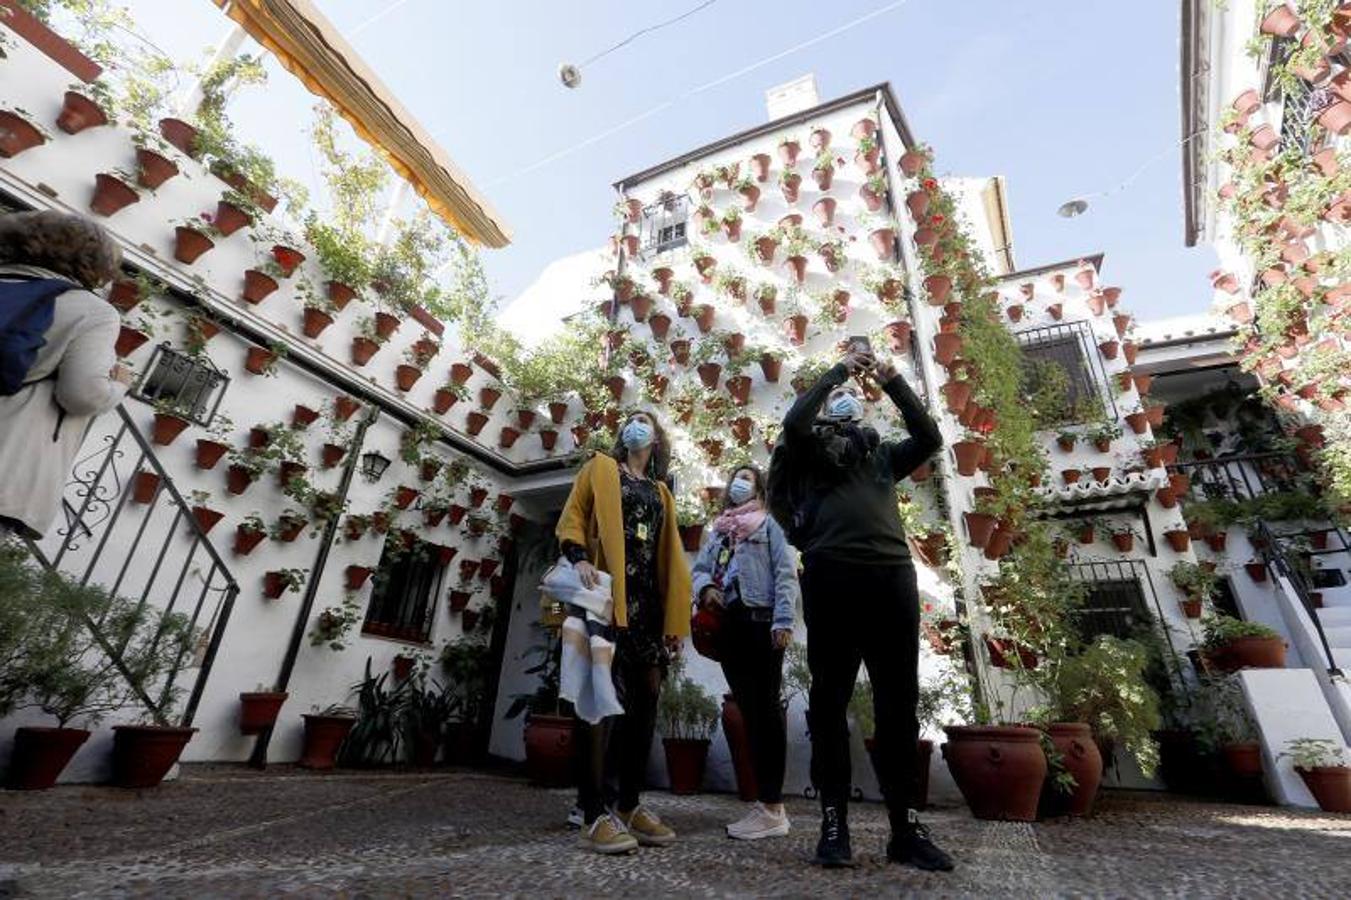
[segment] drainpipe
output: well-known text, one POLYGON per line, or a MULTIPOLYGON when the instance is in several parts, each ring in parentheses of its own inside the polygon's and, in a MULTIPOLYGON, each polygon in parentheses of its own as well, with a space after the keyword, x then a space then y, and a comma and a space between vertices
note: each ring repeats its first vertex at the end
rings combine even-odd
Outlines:
MULTIPOLYGON (((279 674, 272 690, 276 692, 287 691, 307 628, 332 546, 338 532, 340 516, 336 516, 327 523, 313 568, 313 575, 309 580, 298 611, 279 674)), ((351 442, 348 458, 344 468, 338 492, 340 504, 345 504, 358 465, 366 433, 379 417, 379 408, 371 407, 368 413, 361 419, 351 442)), ((258 735, 249 764, 256 768, 266 768, 267 755, 274 726, 269 726, 258 735)))

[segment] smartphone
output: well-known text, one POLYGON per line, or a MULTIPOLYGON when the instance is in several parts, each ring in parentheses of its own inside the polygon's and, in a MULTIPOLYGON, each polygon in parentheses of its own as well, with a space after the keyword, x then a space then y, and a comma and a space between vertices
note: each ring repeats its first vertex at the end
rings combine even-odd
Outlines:
POLYGON ((872 350, 869 337, 865 336, 852 336, 847 339, 847 347, 850 352, 872 354, 872 350))

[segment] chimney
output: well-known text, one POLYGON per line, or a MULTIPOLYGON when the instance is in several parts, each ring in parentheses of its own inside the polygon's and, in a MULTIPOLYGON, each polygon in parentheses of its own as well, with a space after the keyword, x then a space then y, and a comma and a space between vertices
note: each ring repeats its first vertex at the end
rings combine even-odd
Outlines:
POLYGON ((769 120, 772 121, 811 108, 819 104, 819 95, 814 73, 809 73, 793 80, 770 89, 766 91, 766 100, 769 120))

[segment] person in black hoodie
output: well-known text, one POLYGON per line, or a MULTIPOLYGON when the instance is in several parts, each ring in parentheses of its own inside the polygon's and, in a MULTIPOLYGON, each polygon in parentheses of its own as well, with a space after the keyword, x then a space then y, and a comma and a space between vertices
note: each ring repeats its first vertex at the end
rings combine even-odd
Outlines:
POLYGON ((952 870, 952 859, 935 845, 915 815, 913 798, 918 732, 918 600, 916 576, 900 518, 895 485, 932 456, 943 445, 940 431, 911 388, 890 363, 876 361, 868 351, 851 350, 796 401, 784 419, 783 439, 792 478, 803 501, 786 527, 803 557, 802 588, 812 682, 809 703, 813 782, 820 794, 824 819, 814 862, 830 868, 853 864, 846 816, 851 777, 846 711, 861 663, 866 665, 874 693, 876 726, 874 762, 893 831, 886 850, 889 859, 928 870, 952 870), (900 442, 883 441, 874 429, 861 423, 863 408, 858 389, 849 378, 870 375, 899 409, 909 436, 900 442))

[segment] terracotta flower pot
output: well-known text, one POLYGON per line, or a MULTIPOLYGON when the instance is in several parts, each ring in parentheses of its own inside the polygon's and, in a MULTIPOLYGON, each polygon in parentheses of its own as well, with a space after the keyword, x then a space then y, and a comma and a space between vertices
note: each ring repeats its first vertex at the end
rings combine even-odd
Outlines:
POLYGON ((333 324, 334 319, 329 313, 322 309, 311 307, 306 307, 303 312, 303 320, 302 331, 305 337, 316 339, 329 327, 333 324))
POLYGON ((1059 792, 1047 781, 1042 792, 1039 811, 1042 817, 1065 815, 1084 817, 1090 814, 1103 777, 1103 760, 1089 725, 1082 723, 1053 723, 1045 729, 1057 750, 1061 753, 1065 767, 1077 783, 1070 795, 1059 792))
POLYGON ((746 406, 749 402, 752 379, 744 374, 727 379, 726 387, 734 402, 739 406, 746 406))
POLYGON ((903 153, 899 160, 899 165, 903 174, 907 177, 915 177, 924 167, 927 162, 927 158, 924 153, 918 150, 910 149, 903 153))
POLYGON ((956 782, 974 817, 988 820, 1035 821, 1038 801, 1048 768, 1036 729, 1011 726, 949 726, 944 728, 949 740, 942 748, 943 755, 956 782))
POLYGON ((401 364, 396 367, 396 384, 399 390, 405 392, 411 390, 422 376, 422 371, 415 366, 405 364, 401 364))
POLYGON ((335 767, 338 750, 356 722, 354 717, 307 714, 303 716, 304 722, 304 741, 301 758, 296 763, 302 767, 319 770, 329 770, 335 767))
POLYGON ((53 787, 62 772, 79 749, 89 739, 90 731, 82 729, 25 726, 15 730, 13 748, 4 786, 13 790, 41 790, 53 787))
POLYGON ((1179 553, 1186 552, 1190 545, 1190 536, 1186 529, 1172 529, 1164 532, 1164 536, 1172 550, 1179 553))
POLYGON ((952 333, 940 333, 934 336, 934 359, 940 365, 947 366, 954 362, 963 347, 963 338, 960 334, 952 333))
POLYGON ((1235 639, 1224 645, 1207 653, 1207 661, 1211 668, 1220 672, 1229 673, 1246 668, 1281 668, 1285 667, 1286 646, 1284 640, 1278 637, 1244 637, 1235 639))
POLYGON ((259 734, 273 726, 285 701, 289 696, 289 692, 242 692, 239 696, 241 706, 239 728, 242 735, 259 734))
POLYGON ((258 347, 252 347, 247 351, 245 365, 245 369, 255 375, 261 376, 265 375, 269 367, 276 362, 276 354, 266 348, 258 347))
POLYGON ((340 395, 334 398, 334 415, 340 421, 347 421, 355 412, 361 408, 359 403, 352 398, 345 395, 340 395))
POLYGON ((836 199, 832 197, 822 197, 813 204, 812 210, 820 227, 824 228, 829 227, 833 224, 837 205, 836 199))
POLYGON ((573 783, 572 739, 573 721, 572 717, 537 714, 532 712, 528 716, 525 729, 526 772, 532 782, 543 786, 560 787, 573 783))
POLYGON ((780 159, 784 166, 788 168, 792 168, 796 166, 797 161, 800 150, 800 143, 795 140, 789 140, 779 144, 778 151, 780 159))
POLYGON ((894 257, 895 243, 895 231, 889 227, 872 230, 869 235, 869 241, 879 261, 888 261, 894 257))
POLYGON ((1296 771, 1301 777, 1317 802, 1322 811, 1336 813, 1351 813, 1351 766, 1327 766, 1310 768, 1296 767, 1296 771))
POLYGON ((122 358, 128 357, 148 341, 150 336, 144 332, 124 325, 119 328, 119 334, 114 346, 114 350, 117 357, 122 358))
POLYGON ((11 158, 25 151, 44 144, 47 140, 38 129, 17 113, 9 110, 0 110, 0 157, 11 158))
POLYGON ((988 543, 995 529, 996 521, 991 514, 969 511, 963 514, 968 535, 968 540, 971 546, 983 549, 988 543))
POLYGON ((750 170, 752 175, 756 181, 763 182, 767 180, 769 173, 771 162, 771 157, 765 153, 759 153, 751 157, 750 162, 750 170))
POLYGON ((183 750, 196 732, 196 728, 138 725, 114 725, 113 769, 112 782, 117 787, 144 789, 158 786, 178 760, 183 750))
POLYGON ((207 235, 195 229, 184 226, 180 226, 175 229, 175 245, 174 256, 176 260, 185 264, 192 264, 203 254, 214 248, 215 244, 207 235))
POLYGON ((785 261, 791 275, 795 282, 800 285, 805 281, 806 274, 807 258, 804 256, 796 255, 788 257, 785 261))
POLYGON ((1081 471, 1076 468, 1068 468, 1061 470, 1060 474, 1065 485, 1071 486, 1079 482, 1081 475, 1081 471))
POLYGON ((489 416, 477 411, 470 411, 466 417, 466 432, 472 436, 477 436, 489 420, 489 416))
POLYGON ((99 215, 109 217, 129 205, 139 202, 140 196, 134 188, 128 185, 115 175, 101 173, 96 176, 95 190, 90 203, 90 209, 99 215))
POLYGON ((185 430, 190 423, 187 419, 180 416, 168 413, 155 413, 152 431, 152 441, 156 444, 162 446, 169 446, 185 430))
POLYGON ((344 283, 330 280, 326 283, 327 296, 337 311, 342 311, 356 296, 356 291, 350 286, 344 283))
POLYGON ((1259 29, 1262 33, 1278 37, 1289 37, 1294 35, 1299 29, 1301 25, 1300 19, 1294 11, 1288 4, 1282 2, 1273 6, 1260 22, 1259 29))
POLYGON ((245 271, 244 278, 243 299, 250 304, 257 304, 273 293, 278 289, 278 282, 270 276, 260 270, 250 269, 245 271))
POLYGON ((136 473, 132 481, 132 500, 139 504, 148 504, 153 501, 159 489, 161 482, 161 478, 157 473, 147 470, 141 470, 136 473))
POLYGON ((807 316, 799 314, 799 315, 792 316, 785 320, 784 325, 786 333, 791 343, 796 346, 800 346, 805 342, 806 328, 809 321, 807 316))
POLYGON ((379 336, 384 339, 388 339, 397 331, 401 324, 401 320, 394 315, 382 312, 376 312, 374 315, 374 322, 376 331, 379 336))
POLYGON ((147 148, 137 148, 136 155, 138 170, 138 184, 152 191, 179 174, 179 169, 174 162, 155 151, 147 148))
POLYGON ((243 228, 252 225, 253 221, 250 215, 231 203, 223 200, 217 202, 216 214, 212 222, 223 236, 229 236, 243 228))
POLYGON ((985 445, 978 441, 965 440, 956 442, 952 446, 956 467, 959 474, 968 477, 974 476, 976 471, 985 455, 985 445))
POLYGON ((663 744, 671 793, 679 795, 697 794, 702 786, 710 741, 706 739, 687 739, 663 738, 663 744))
POLYGON ((57 126, 63 131, 69 134, 76 134, 88 128, 102 126, 108 123, 107 113, 90 98, 76 91, 67 91, 64 95, 62 108, 56 121, 57 126))

